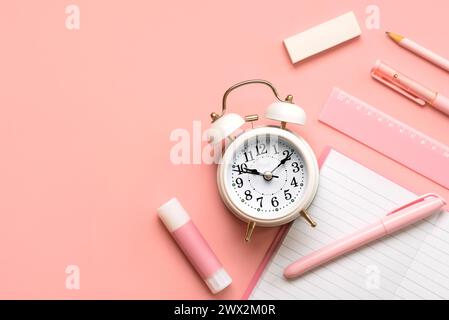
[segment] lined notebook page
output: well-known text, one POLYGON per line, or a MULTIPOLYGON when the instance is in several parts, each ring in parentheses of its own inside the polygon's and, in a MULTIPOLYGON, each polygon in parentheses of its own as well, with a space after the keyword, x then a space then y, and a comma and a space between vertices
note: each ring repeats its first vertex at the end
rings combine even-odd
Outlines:
POLYGON ((449 299, 449 213, 439 215, 433 231, 426 239, 419 252, 407 273, 405 278, 397 292, 398 297, 404 299, 449 299))
POLYGON ((297 219, 292 225, 278 250, 271 259, 250 296, 250 299, 388 299, 422 297, 449 297, 448 292, 449 255, 443 249, 449 247, 449 228, 447 220, 440 228, 435 228, 436 220, 442 220, 441 216, 435 215, 391 236, 382 239, 350 253, 316 269, 294 280, 286 280, 282 275, 284 268, 301 257, 376 220, 390 211, 416 198, 416 195, 332 149, 320 170, 320 184, 318 192, 309 212, 318 223, 317 228, 311 228, 301 219, 297 219), (426 269, 431 267, 442 270, 444 282, 434 279, 438 288, 431 287, 424 278, 415 275, 420 274, 435 275, 426 269))

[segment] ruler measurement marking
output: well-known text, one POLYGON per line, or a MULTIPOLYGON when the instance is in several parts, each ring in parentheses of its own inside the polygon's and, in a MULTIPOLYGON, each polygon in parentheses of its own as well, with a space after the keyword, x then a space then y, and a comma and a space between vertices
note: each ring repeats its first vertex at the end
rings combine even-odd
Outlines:
POLYGON ((345 104, 353 106, 357 111, 364 110, 368 116, 373 116, 378 117, 378 119, 384 118, 393 125, 390 126, 397 126, 397 127, 401 133, 406 132, 411 138, 419 137, 420 139, 428 141, 432 146, 432 150, 439 148, 444 152, 444 156, 447 157, 449 156, 449 147, 429 137, 423 133, 409 126, 373 107, 362 101, 357 98, 353 97, 346 93, 341 91, 337 94, 341 97, 339 100, 344 102, 345 104))
POLYGON ((434 139, 359 99, 348 94, 335 87, 330 97, 318 119, 360 142, 415 171, 444 186, 449 189, 449 146, 434 139))

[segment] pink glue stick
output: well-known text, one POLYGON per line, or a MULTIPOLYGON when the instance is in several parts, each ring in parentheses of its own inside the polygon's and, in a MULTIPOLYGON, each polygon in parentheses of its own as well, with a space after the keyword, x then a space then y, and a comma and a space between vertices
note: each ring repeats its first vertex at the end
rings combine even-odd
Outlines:
POLYGON ((193 222, 188 214, 176 198, 173 198, 158 209, 158 215, 179 246, 200 276, 205 282, 213 294, 215 294, 221 291, 231 284, 232 280, 219 261, 193 222))

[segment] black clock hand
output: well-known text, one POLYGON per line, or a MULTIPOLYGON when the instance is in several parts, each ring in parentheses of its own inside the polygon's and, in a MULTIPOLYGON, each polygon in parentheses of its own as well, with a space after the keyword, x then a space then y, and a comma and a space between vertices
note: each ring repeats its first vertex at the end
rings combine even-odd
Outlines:
POLYGON ((259 175, 264 175, 261 173, 256 169, 255 169, 245 168, 247 169, 243 169, 247 171, 247 173, 249 173, 259 175))
POLYGON ((280 163, 270 172, 272 173, 282 165, 286 163, 287 161, 291 159, 291 155, 294 153, 292 152, 288 154, 287 155, 284 159, 280 160, 280 163))
MULTIPOLYGON (((265 176, 265 174, 260 172, 256 169, 253 169, 248 168, 244 169, 251 172, 247 172, 249 173, 258 175, 265 176)), ((271 175, 273 179, 274 178, 279 178, 279 176, 273 175, 271 175)))
MULTIPOLYGON (((259 172, 257 169, 253 169, 245 168, 247 169, 243 169, 243 172, 243 173, 245 173, 257 175, 264 176, 264 174, 259 172)), ((274 178, 279 178, 279 176, 273 175, 271 176, 274 178)), ((233 169, 233 171, 237 172, 241 172, 242 171, 233 169)))

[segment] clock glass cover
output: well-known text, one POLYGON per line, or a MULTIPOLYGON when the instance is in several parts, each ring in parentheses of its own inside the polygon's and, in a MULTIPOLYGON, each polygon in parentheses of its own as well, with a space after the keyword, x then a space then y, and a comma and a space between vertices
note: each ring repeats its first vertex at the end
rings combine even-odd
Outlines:
POLYGON ((246 140, 234 149, 232 158, 226 163, 224 184, 230 200, 238 208, 250 217, 257 219, 277 219, 289 214, 297 209, 299 201, 303 195, 307 185, 308 179, 307 168, 300 151, 295 145, 285 138, 271 134, 261 134, 246 140))

